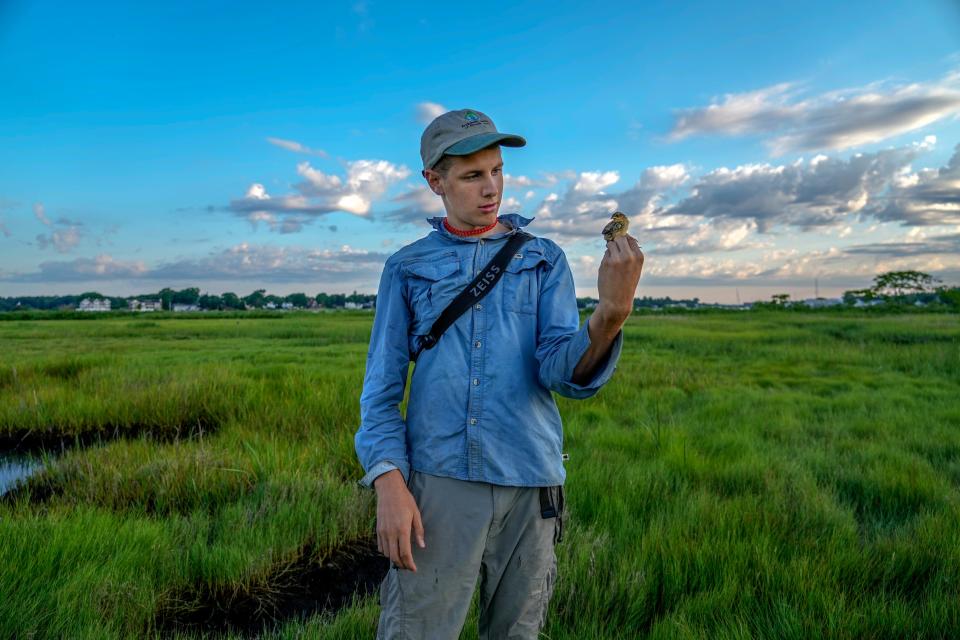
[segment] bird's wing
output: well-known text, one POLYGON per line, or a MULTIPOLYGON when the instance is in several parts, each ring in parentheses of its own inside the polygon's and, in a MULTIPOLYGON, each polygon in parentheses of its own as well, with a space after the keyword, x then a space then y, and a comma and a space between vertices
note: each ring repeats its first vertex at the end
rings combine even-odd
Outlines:
POLYGON ((623 229, 624 225, 622 221, 613 220, 606 224, 601 233, 605 235, 615 233, 623 229))

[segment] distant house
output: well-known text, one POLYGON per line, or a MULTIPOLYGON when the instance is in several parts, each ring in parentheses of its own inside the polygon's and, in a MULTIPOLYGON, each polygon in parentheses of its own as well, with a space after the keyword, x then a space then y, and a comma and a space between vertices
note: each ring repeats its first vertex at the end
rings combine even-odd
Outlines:
POLYGON ((265 306, 266 309, 276 309, 277 307, 275 303, 271 301, 266 303, 265 306))
POLYGON ((358 309, 362 308, 360 303, 353 302, 349 301, 346 301, 344 305, 345 310, 346 309, 358 309))
POLYGON ((805 305, 812 308, 817 308, 842 305, 844 301, 840 298, 809 298, 801 302, 805 305))
POLYGON ((82 311, 97 312, 110 311, 111 307, 110 301, 107 299, 97 299, 85 298, 80 301, 77 310, 82 311))
POLYGON ((182 312, 199 311, 200 307, 196 304, 192 304, 174 303, 172 309, 175 312, 182 312))
POLYGON ((162 309, 162 301, 158 299, 142 300, 130 299, 132 300, 128 300, 128 308, 132 311, 144 312, 161 311, 162 309))
POLYGON ((290 310, 294 308, 294 306, 292 302, 283 302, 281 306, 282 309, 286 310, 290 310))

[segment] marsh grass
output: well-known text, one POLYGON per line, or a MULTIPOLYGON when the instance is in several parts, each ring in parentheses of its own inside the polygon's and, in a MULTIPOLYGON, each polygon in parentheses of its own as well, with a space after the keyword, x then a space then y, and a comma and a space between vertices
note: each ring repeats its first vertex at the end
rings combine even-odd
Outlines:
MULTIPOLYGON (((632 317, 625 329, 625 351, 612 381, 590 401, 558 399, 566 428, 569 520, 558 553, 560 572, 545 636, 555 639, 652 638, 955 637, 960 634, 960 327, 956 316, 935 314, 900 316, 761 313, 632 317)), ((37 447, 67 440, 14 497, 0 503, 0 637, 192 637, 164 627, 163 619, 200 610, 204 594, 255 595, 251 606, 274 606, 277 570, 307 558, 318 562, 373 531, 375 505, 372 495, 354 485, 362 473, 352 451, 371 315, 347 313, 256 318, 214 317, 0 322, 5 357, 0 369, 0 439, 37 447)), ((369 638, 377 625, 376 595, 369 595, 338 611, 284 617, 264 638, 369 638)), ((462 638, 476 637, 476 597, 462 638)))

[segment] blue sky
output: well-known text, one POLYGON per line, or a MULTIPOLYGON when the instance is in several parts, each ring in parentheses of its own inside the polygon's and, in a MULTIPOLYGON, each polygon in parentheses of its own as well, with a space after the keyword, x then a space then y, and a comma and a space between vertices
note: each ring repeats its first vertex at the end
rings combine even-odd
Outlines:
POLYGON ((425 190, 419 163, 419 135, 430 117, 447 109, 471 107, 491 115, 499 129, 527 137, 524 149, 503 149, 508 179, 500 210, 536 218, 528 230, 557 240, 568 254, 580 295, 595 295, 603 222, 616 207, 628 212, 648 259, 637 295, 697 296, 708 301, 767 299, 772 292, 811 297, 816 279, 822 296, 868 285, 876 272, 918 268, 960 285, 960 155, 960 9, 950 1, 757 3, 520 3, 510 7, 376 2, 251 4, 235 2, 85 4, 6 0, 0 8, 0 295, 74 293, 94 289, 114 296, 196 285, 208 292, 374 292, 385 257, 431 230, 423 218, 443 214, 440 200, 425 190))

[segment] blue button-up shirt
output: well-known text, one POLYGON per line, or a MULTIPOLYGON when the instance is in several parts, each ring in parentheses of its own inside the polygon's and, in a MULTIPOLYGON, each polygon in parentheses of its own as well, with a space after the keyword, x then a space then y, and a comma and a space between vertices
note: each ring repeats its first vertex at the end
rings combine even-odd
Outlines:
POLYGON ((622 331, 618 332, 608 357, 587 385, 572 383, 574 369, 590 345, 587 320, 580 326, 572 273, 562 249, 553 241, 539 237, 528 240, 510 260, 501 279, 485 297, 457 319, 441 337, 435 347, 421 352, 412 373, 406 419, 400 413, 410 362, 417 350, 418 336, 426 334, 439 314, 491 259, 513 233, 533 220, 509 213, 498 219, 511 230, 482 238, 459 237, 444 229, 441 216, 428 219, 435 231, 395 252, 386 262, 381 276, 360 404, 362 422, 355 436, 355 450, 366 473, 359 483, 368 488, 377 476, 397 468, 408 481, 411 468, 428 474, 509 486, 550 486, 564 484, 561 418, 551 390, 565 397, 581 399, 593 396, 612 376, 622 348, 622 331))

